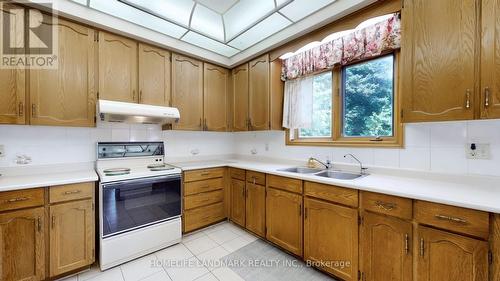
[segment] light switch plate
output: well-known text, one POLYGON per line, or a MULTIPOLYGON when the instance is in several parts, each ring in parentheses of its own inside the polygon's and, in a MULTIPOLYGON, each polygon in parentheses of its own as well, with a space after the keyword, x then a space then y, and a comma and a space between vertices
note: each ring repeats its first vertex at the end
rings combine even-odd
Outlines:
POLYGON ((3 157, 5 157, 5 154, 4 145, 0 145, 0 158, 3 157))
POLYGON ((467 159, 490 159, 490 144, 472 143, 468 143, 466 149, 466 155, 467 159), (475 149, 472 148, 476 147, 475 148, 475 149))

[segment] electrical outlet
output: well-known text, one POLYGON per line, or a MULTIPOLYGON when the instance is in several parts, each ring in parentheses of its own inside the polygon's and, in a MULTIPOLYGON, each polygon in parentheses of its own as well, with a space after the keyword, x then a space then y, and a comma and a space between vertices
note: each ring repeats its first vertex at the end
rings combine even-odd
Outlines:
POLYGON ((5 157, 5 152, 4 145, 0 145, 0 158, 3 157, 5 157))
POLYGON ((469 143, 466 148, 466 155, 467 159, 490 159, 490 144, 470 143, 469 143))

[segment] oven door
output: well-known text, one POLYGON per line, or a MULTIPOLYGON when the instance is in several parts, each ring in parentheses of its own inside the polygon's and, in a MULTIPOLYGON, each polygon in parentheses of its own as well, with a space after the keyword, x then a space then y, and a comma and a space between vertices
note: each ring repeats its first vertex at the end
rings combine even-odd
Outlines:
POLYGON ((175 218, 181 216, 181 174, 147 178, 128 180, 102 184, 102 234, 104 238, 175 218))

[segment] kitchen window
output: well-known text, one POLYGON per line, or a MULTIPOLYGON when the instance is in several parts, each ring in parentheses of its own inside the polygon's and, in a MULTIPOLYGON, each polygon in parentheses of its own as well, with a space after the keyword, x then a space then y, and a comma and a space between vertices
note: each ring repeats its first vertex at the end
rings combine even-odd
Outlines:
POLYGON ((399 56, 397 51, 367 60, 360 61, 340 67, 335 67, 333 70, 313 75, 312 99, 311 124, 306 128, 301 128, 287 131, 286 141, 288 145, 366 146, 389 146, 397 147, 402 145, 402 126, 399 119, 399 103, 397 87, 398 83, 396 74, 399 56))

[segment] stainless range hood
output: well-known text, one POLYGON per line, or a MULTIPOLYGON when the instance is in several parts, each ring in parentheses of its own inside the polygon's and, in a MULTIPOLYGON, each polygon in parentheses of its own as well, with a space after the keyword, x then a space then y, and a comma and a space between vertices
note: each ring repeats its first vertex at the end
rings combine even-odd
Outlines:
POLYGON ((162 125, 175 123, 179 121, 180 115, 178 108, 148 105, 132 103, 120 102, 104 100, 99 100, 97 106, 98 117, 101 121, 110 122, 135 123, 144 124, 158 124, 162 125))

